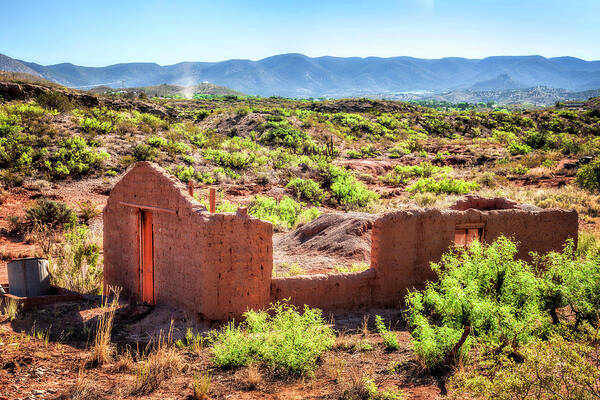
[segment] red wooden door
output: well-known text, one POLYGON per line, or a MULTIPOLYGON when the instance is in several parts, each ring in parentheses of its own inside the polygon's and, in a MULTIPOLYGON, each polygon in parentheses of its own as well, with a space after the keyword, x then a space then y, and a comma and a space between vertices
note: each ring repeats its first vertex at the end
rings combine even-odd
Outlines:
POLYGON ((153 252, 153 222, 152 213, 147 211, 140 211, 141 227, 141 265, 142 291, 142 301, 149 304, 154 304, 154 275, 153 252))

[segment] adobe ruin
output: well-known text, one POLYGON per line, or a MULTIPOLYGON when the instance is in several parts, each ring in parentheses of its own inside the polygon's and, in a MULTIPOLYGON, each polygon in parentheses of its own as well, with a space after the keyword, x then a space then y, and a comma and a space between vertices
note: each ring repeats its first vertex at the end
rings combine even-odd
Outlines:
POLYGON ((306 275, 291 277, 272 277, 273 261, 272 224, 247 215, 245 208, 235 213, 210 213, 190 195, 183 184, 153 163, 139 162, 133 166, 113 188, 104 211, 104 286, 121 286, 127 295, 149 303, 165 303, 208 319, 223 320, 239 316, 247 310, 264 308, 274 301, 286 299, 297 305, 307 305, 333 311, 401 306, 408 289, 422 288, 427 281, 435 278, 429 263, 438 261, 452 246, 468 244, 472 240, 492 241, 503 234, 519 242, 518 257, 527 259, 531 251, 542 253, 562 250, 566 239, 577 240, 578 218, 575 211, 520 206, 505 199, 486 199, 467 197, 448 210, 430 209, 403 210, 383 214, 373 222, 370 269, 359 273, 306 275))

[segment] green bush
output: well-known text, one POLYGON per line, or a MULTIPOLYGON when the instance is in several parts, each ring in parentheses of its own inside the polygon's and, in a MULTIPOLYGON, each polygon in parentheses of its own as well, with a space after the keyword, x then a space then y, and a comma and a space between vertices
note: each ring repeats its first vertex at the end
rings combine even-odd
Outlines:
POLYGON ((585 189, 595 191, 600 190, 600 158, 598 158, 588 164, 581 166, 577 172, 576 177, 577 182, 579 186, 585 189))
POLYGON ((268 122, 265 126, 265 131, 260 137, 261 142, 266 144, 282 146, 293 148, 298 148, 306 141, 311 138, 305 133, 293 127, 286 121, 282 121, 280 122, 268 122))
POLYGON ((132 151, 132 155, 136 161, 148 161, 152 160, 155 156, 156 150, 149 145, 143 143, 139 143, 134 146, 132 151))
POLYGON ((365 207, 371 202, 379 198, 378 194, 368 189, 364 183, 360 182, 353 176, 351 172, 343 168, 328 164, 320 166, 321 174, 326 184, 330 189, 334 198, 341 204, 353 208, 365 207))
POLYGON ((32 103, 18 103, 16 104, 8 105, 4 108, 8 114, 12 114, 18 116, 23 119, 30 120, 42 117, 46 115, 54 115, 58 112, 51 110, 47 110, 40 106, 36 104, 32 103))
POLYGON ((100 248, 95 237, 85 225, 77 225, 72 227, 65 233, 64 238, 52 252, 50 262, 51 279, 53 284, 66 289, 88 294, 100 294, 102 290, 102 285, 103 275, 100 257, 100 248))
POLYGON ((376 157, 379 153, 375 147, 371 145, 366 145, 368 146, 363 146, 359 151, 353 150, 349 150, 346 155, 350 158, 355 159, 359 159, 376 157))
POLYGON ((542 263, 546 271, 543 277, 544 281, 542 294, 545 306, 555 323, 559 323, 558 310, 567 306, 574 312, 576 324, 580 325, 584 321, 595 325, 598 319, 600 307, 600 257, 596 253, 581 254, 582 258, 577 258, 572 242, 570 242, 561 253, 550 253, 544 258, 542 263))
POLYGON ((397 335, 393 332, 389 331, 385 325, 382 317, 376 314, 375 319, 375 323, 377 331, 381 336, 384 340, 384 344, 387 350, 391 350, 394 351, 400 348, 398 339, 397 335))
POLYGON ((165 147, 167 145, 167 141, 165 138, 158 136, 150 136, 147 140, 148 145, 157 148, 165 147))
POLYGON ((425 290, 410 292, 406 299, 408 306, 408 322, 412 329, 413 345, 416 353, 428 368, 433 369, 444 364, 450 351, 457 343, 465 327, 470 327, 472 333, 460 349, 458 358, 465 358, 473 344, 478 343, 493 352, 526 344, 536 339, 548 336, 554 324, 560 323, 556 310, 569 305, 576 313, 576 326, 587 321, 596 324, 600 307, 600 259, 596 257, 578 261, 574 256, 572 240, 562 253, 551 253, 539 260, 545 268, 515 259, 517 245, 506 238, 502 237, 489 245, 474 242, 464 252, 450 252, 444 255, 439 264, 431 264, 438 281, 428 283, 425 290))
POLYGON ((452 171, 452 167, 441 167, 435 166, 428 162, 423 162, 418 165, 412 166, 395 165, 393 173, 391 172, 379 178, 386 184, 394 186, 399 186, 407 184, 411 178, 418 177, 429 177, 433 176, 444 175, 452 171))
POLYGON ((584 341, 568 341, 559 336, 553 336, 547 341, 536 341, 522 347, 518 361, 508 352, 486 357, 479 365, 462 370, 450 379, 448 386, 450 399, 485 399, 510 400, 514 399, 547 400, 590 400, 600 398, 600 370, 597 363, 599 353, 598 340, 590 342, 584 341))
POLYGON ((292 306, 282 303, 277 303, 266 311, 249 311, 244 314, 245 320, 237 326, 233 322, 228 324, 221 331, 212 333, 212 342, 213 361, 217 366, 226 368, 246 366, 252 363, 260 363, 280 374, 287 375, 298 375, 311 376, 317 367, 318 360, 322 353, 331 348, 335 340, 334 334, 331 328, 325 323, 320 310, 305 306, 302 313, 292 306))
POLYGON ((177 178, 183 182, 187 182, 195 177, 195 171, 193 167, 193 166, 184 167, 182 166, 176 166, 174 170, 173 169, 173 173, 177 178))
POLYGON ((294 190, 298 198, 304 199, 318 206, 323 200, 325 195, 323 190, 318 183, 311 179, 307 179, 295 178, 290 181, 286 186, 286 187, 294 190))
POLYGON ((42 198, 37 200, 34 206, 25 210, 25 216, 27 223, 32 226, 39 225, 44 227, 53 228, 62 227, 75 224, 77 217, 75 212, 64 203, 54 201, 44 198, 42 198))
POLYGON ((523 155, 528 154, 532 151, 531 147, 524 143, 514 141, 509 144, 507 150, 508 148, 509 153, 514 156, 517 155, 523 155))
POLYGON ((80 121, 80 126, 84 132, 88 133, 109 134, 113 129, 113 124, 108 121, 101 121, 97 119, 92 117, 93 118, 86 117, 80 121))
POLYGON ((479 183, 472 181, 466 181, 459 179, 446 178, 438 179, 431 177, 427 178, 421 178, 408 188, 407 189, 408 192, 413 192, 422 193, 426 192, 456 194, 465 194, 475 190, 479 189, 479 183))
POLYGON ((37 96, 36 100, 38 104, 47 109, 55 110, 62 113, 66 112, 71 111, 74 107, 72 103, 66 95, 60 92, 51 90, 44 92, 37 96))
POLYGON ((319 216, 319 212, 315 207, 303 209, 303 203, 298 203, 288 196, 284 196, 280 201, 270 197, 260 196, 256 196, 250 204, 248 210, 251 215, 270 222, 274 224, 277 229, 290 229, 294 227, 298 224, 307 222, 319 216))
POLYGON ((160 129, 167 129, 169 125, 166 121, 164 121, 159 117, 151 114, 134 111, 133 113, 134 117, 133 118, 134 122, 141 126, 145 126, 153 132, 155 132, 160 129))
POLYGON ((204 134, 200 133, 196 133, 190 136, 189 137, 189 141, 195 146, 200 148, 204 146, 207 142, 208 140, 204 134))
POLYGON ((90 149, 87 144, 86 140, 78 136, 74 136, 61 140, 60 147, 49 159, 45 161, 45 166, 53 177, 58 178, 64 178, 68 176, 81 176, 93 170, 101 167, 104 160, 109 158, 109 154, 105 152, 97 152, 90 149))
POLYGON ((223 167, 230 168, 238 170, 250 168, 254 162, 256 158, 254 154, 243 151, 239 151, 229 152, 224 150, 206 149, 203 153, 204 158, 213 162, 223 167))

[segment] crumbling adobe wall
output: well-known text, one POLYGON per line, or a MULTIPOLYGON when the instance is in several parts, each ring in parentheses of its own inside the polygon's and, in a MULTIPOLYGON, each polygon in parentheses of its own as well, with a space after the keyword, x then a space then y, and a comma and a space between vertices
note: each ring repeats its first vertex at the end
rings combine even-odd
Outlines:
POLYGON ((512 238, 519 243, 517 258, 529 259, 529 252, 533 251, 543 253, 550 251, 561 251, 567 238, 577 240, 578 224, 577 213, 573 211, 557 210, 526 210, 518 208, 486 211, 471 209, 463 211, 418 210, 402 211, 386 214, 375 222, 372 238, 371 266, 376 272, 373 290, 373 306, 396 306, 401 304, 408 290, 412 288, 423 288, 426 281, 436 279, 429 263, 439 261, 442 255, 450 249, 453 244, 456 226, 468 224, 483 224, 483 241, 491 242, 502 235, 512 238))
POLYGON ((141 161, 132 167, 113 189, 104 212, 104 238, 105 286, 114 285, 125 289, 125 293, 135 297, 140 295, 140 270, 139 209, 148 209, 153 215, 154 267, 154 302, 170 304, 209 319, 224 320, 240 316, 245 310, 265 308, 270 302, 290 298, 292 304, 311 306, 333 311, 362 309, 377 306, 401 306, 408 289, 423 287, 426 281, 435 279, 429 263, 436 262, 453 246, 457 227, 475 224, 482 228, 484 241, 491 242, 501 235, 509 236, 520 243, 518 257, 527 259, 530 251, 543 253, 553 250, 560 251, 568 238, 577 239, 578 222, 576 211, 544 210, 519 206, 501 199, 469 199, 458 204, 454 210, 409 210, 384 214, 373 222, 370 269, 358 274, 319 275, 284 278, 272 278, 273 253, 271 224, 248 216, 245 212, 212 214, 194 200, 179 181, 154 164, 141 161))
POLYGON ((185 186, 161 168, 151 163, 143 162, 136 164, 116 185, 111 193, 104 211, 104 284, 123 287, 128 295, 138 297, 140 292, 139 253, 139 208, 122 204, 122 202, 162 209, 151 210, 153 217, 154 265, 154 294, 156 303, 166 303, 210 319, 223 320, 240 315, 249 308, 262 308, 268 304, 270 297, 270 281, 272 270, 272 224, 240 214, 210 214, 187 193, 185 186))
POLYGON ((360 273, 350 273, 330 275, 321 274, 282 278, 273 278, 271 282, 271 302, 287 299, 290 299, 290 303, 301 307, 305 304, 330 311, 355 310, 368 308, 371 304, 372 292, 372 284, 376 274, 370 269, 360 273))
POLYGON ((204 269, 203 278, 196 288, 202 295, 202 307, 200 312, 204 317, 215 320, 224 320, 238 317, 249 309, 263 309, 270 303, 270 286, 273 266, 272 227, 270 223, 239 213, 235 214, 228 213, 214 214, 203 212, 194 216, 206 234, 196 243, 202 245, 203 253, 197 261, 204 269))
POLYGON ((457 226, 472 225, 482 226, 483 240, 490 242, 502 235, 512 238, 519 243, 517 258, 529 259, 529 252, 561 251, 567 239, 577 240, 578 222, 576 211, 524 209, 507 202, 502 204, 504 208, 497 210, 488 210, 497 203, 477 201, 485 210, 468 209, 443 211, 435 209, 399 211, 385 214, 374 222, 372 238, 371 269, 358 274, 321 275, 274 278, 271 284, 271 301, 290 298, 292 303, 300 306, 304 304, 330 311, 365 309, 369 307, 401 307, 408 289, 424 287, 425 283, 437 278, 430 267, 430 262, 439 262, 442 255, 451 249, 454 243, 457 226))

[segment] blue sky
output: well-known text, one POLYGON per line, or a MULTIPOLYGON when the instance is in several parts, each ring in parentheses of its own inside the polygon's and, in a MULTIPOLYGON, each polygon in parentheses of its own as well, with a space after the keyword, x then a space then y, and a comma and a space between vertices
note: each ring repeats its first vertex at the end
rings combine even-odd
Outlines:
POLYGON ((476 58, 494 55, 525 55, 538 54, 549 57, 568 55, 590 60, 600 60, 600 0, 384 0, 252 1, 132 0, 76 1, 2 0, 0 22, 0 53, 19 59, 45 64, 71 62, 80 65, 101 66, 122 62, 147 61, 163 65, 186 61, 219 61, 232 58, 259 59, 277 54, 297 52, 312 56, 408 56, 431 58, 454 56, 476 58))

